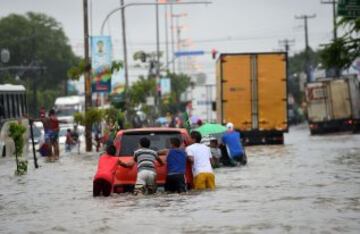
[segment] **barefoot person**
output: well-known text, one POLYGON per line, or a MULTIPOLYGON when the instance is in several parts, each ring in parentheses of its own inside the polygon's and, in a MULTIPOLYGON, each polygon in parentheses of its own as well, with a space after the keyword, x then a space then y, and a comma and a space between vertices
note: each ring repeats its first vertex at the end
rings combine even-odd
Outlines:
POLYGON ((179 138, 174 137, 170 139, 171 147, 172 148, 168 151, 166 160, 167 162, 167 174, 165 186, 165 191, 170 192, 175 192, 179 193, 186 192, 185 169, 186 171, 186 154, 184 150, 180 148, 181 143, 179 138))
POLYGON ((215 176, 213 172, 212 167, 213 161, 210 149, 209 147, 205 145, 200 143, 201 141, 201 134, 194 130, 191 134, 191 138, 194 143, 186 148, 186 152, 188 156, 188 159, 193 163, 192 167, 194 178, 194 188, 200 190, 208 189, 213 190, 215 189, 215 176))
POLYGON ((118 164, 125 167, 131 167, 135 165, 135 161, 137 164, 137 178, 134 193, 136 195, 140 193, 145 194, 150 194, 155 193, 157 188, 156 185, 156 176, 157 176, 156 172, 155 161, 158 161, 162 166, 164 163, 158 155, 157 152, 149 148, 150 146, 150 140, 146 137, 140 138, 139 144, 140 148, 134 152, 133 162, 126 163, 122 162, 119 158, 118 164))

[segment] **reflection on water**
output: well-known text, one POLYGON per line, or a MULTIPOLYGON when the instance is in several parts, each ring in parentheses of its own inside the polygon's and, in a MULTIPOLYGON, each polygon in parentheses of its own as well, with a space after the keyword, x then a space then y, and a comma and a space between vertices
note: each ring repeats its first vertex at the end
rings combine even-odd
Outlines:
POLYGON ((310 137, 307 130, 303 128, 296 128, 286 135, 286 146, 264 146, 248 147, 249 165, 241 168, 221 168, 216 171, 217 190, 213 192, 192 192, 184 195, 159 193, 153 196, 135 197, 130 194, 114 195, 108 198, 92 198, 92 178, 96 170, 97 156, 91 155, 65 155, 57 163, 46 163, 40 160, 41 168, 34 171, 31 161, 28 175, 21 177, 14 177, 15 164, 13 159, 0 159, 0 233, 162 233, 281 233, 285 232, 298 233, 327 233, 342 232, 357 233, 360 228, 360 135, 346 134, 310 137))

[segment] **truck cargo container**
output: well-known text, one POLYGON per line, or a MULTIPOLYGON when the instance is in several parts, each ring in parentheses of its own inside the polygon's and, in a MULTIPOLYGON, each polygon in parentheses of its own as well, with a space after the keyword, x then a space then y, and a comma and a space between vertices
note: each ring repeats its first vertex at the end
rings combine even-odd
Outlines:
POLYGON ((305 93, 306 97, 308 121, 311 134, 318 134, 330 132, 351 130, 355 132, 359 131, 360 119, 360 94, 359 81, 355 75, 353 76, 342 77, 339 79, 322 79, 312 82, 306 84, 305 93))
POLYGON ((232 122, 237 130, 241 133, 245 144, 283 144, 284 140, 284 132, 288 132, 287 93, 287 54, 283 52, 274 52, 270 53, 251 53, 229 54, 221 54, 217 62, 216 76, 217 84, 217 98, 216 103, 217 121, 223 123, 232 122))

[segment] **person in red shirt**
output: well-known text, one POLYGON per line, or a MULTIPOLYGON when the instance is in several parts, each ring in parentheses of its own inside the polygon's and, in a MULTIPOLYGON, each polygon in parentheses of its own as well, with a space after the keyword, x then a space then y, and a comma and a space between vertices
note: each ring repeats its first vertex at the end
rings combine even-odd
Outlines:
POLYGON ((51 109, 48 114, 49 122, 49 132, 50 142, 53 154, 54 159, 57 160, 59 159, 59 142, 58 144, 59 132, 60 128, 59 125, 59 121, 56 116, 55 111, 54 109, 51 109))

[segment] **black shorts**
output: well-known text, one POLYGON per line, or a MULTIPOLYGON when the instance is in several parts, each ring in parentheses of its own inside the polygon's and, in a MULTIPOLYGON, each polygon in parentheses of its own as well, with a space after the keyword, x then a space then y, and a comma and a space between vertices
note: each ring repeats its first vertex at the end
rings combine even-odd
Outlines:
POLYGON ((173 174, 171 175, 167 175, 166 180, 165 187, 165 191, 172 192, 177 192, 179 193, 186 192, 185 174, 173 174))

